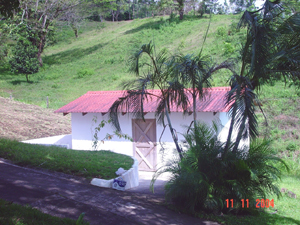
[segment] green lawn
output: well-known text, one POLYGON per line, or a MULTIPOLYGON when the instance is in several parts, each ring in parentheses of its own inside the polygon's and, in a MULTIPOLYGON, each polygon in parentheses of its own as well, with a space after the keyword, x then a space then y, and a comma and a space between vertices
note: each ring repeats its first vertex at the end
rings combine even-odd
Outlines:
POLYGON ((38 210, 33 208, 29 206, 23 206, 10 202, 0 199, 0 224, 3 225, 42 225, 40 224, 47 225, 86 225, 90 224, 86 222, 85 221, 76 223, 76 221, 68 218, 64 218, 54 217, 43 213, 38 210))
POLYGON ((55 171, 87 178, 91 178, 95 177, 105 179, 111 179, 116 177, 115 171, 116 172, 120 166, 126 170, 130 169, 133 164, 133 160, 131 157, 114 153, 109 151, 82 151, 66 149, 58 147, 27 144, 0 138, 0 157, 10 160, 14 163, 21 166, 28 166, 30 167, 47 169, 51 171, 55 171))

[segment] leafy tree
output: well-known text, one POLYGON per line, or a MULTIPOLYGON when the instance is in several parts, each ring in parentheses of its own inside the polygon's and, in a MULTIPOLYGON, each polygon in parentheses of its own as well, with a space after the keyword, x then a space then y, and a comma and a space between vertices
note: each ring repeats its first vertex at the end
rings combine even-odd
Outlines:
POLYGON ((42 1, 32 1, 20 0, 20 14, 16 14, 14 20, 12 20, 11 27, 12 31, 18 29, 18 26, 24 23, 26 23, 30 30, 35 31, 35 35, 30 39, 30 43, 38 49, 37 57, 39 61, 40 67, 43 64, 41 56, 44 49, 47 44, 49 38, 53 32, 54 28, 55 21, 58 20, 66 14, 70 12, 74 7, 79 6, 82 0, 64 0, 42 1))
POLYGON ((36 56, 37 56, 38 51, 36 47, 31 44, 27 39, 20 39, 17 43, 13 51, 13 56, 10 61, 11 67, 12 72, 19 74, 25 74, 27 82, 29 82, 29 75, 38 72, 39 68, 39 62, 36 56))
POLYGON ((8 17, 12 17, 14 13, 15 13, 19 10, 18 6, 19 8, 19 1, 17 0, 0 0, 0 14, 5 16, 8 17))
POLYGON ((176 0, 177 4, 178 12, 179 12, 179 16, 180 20, 183 20, 184 8, 185 0, 176 0))
POLYGON ((256 0, 229 0, 230 6, 230 12, 233 13, 240 13, 244 11, 248 8, 250 7, 254 7, 255 3, 256 0))
POLYGON ((92 0, 90 1, 89 2, 89 7, 91 11, 90 14, 92 14, 94 16, 98 17, 98 18, 94 20, 103 22, 104 19, 110 11, 111 7, 110 0, 92 0))
POLYGON ((199 3, 198 12, 200 15, 200 17, 203 17, 204 13, 205 13, 207 8, 206 2, 207 1, 203 0, 199 3))
POLYGON ((173 0, 161 0, 159 1, 158 1, 157 5, 157 9, 161 12, 162 10, 163 14, 164 16, 168 10, 169 11, 171 15, 174 9, 175 9, 175 5, 173 0))

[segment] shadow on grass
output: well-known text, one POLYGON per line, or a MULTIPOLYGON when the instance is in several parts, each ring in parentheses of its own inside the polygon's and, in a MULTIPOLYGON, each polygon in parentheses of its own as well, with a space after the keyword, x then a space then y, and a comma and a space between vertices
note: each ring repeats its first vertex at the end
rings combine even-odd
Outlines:
POLYGON ((176 17, 172 19, 168 18, 169 19, 162 19, 157 21, 153 21, 146 23, 145 23, 140 26, 130 30, 128 30, 123 34, 131 34, 139 32, 145 29, 152 29, 159 30, 163 27, 166 26, 170 26, 170 24, 179 24, 186 21, 191 21, 203 19, 209 19, 209 16, 204 16, 202 17, 190 15, 184 15, 184 19, 183 20, 179 20, 179 17, 176 17))
POLYGON ((26 83, 30 84, 35 83, 33 81, 29 81, 27 82, 26 80, 22 80, 18 79, 16 80, 14 80, 10 82, 11 84, 16 85, 20 85, 22 83, 26 83))
POLYGON ((79 48, 68 50, 47 56, 43 57, 43 62, 48 65, 60 64, 72 62, 74 60, 75 60, 79 59, 96 51, 106 45, 104 44, 98 44, 91 47, 85 49, 79 48))

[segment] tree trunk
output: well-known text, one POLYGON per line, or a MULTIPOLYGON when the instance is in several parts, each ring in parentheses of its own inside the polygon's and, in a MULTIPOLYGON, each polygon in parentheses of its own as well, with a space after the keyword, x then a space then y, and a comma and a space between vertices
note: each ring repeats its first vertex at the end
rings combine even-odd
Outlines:
POLYGON ((44 66, 43 65, 43 63, 41 55, 43 51, 45 38, 46 37, 46 33, 44 34, 43 34, 40 40, 38 48, 38 52, 37 56, 39 63, 40 67, 44 66))
POLYGON ((234 126, 235 120, 234 115, 235 117, 237 109, 238 108, 234 107, 232 115, 233 115, 231 119, 231 122, 229 130, 226 144, 224 150, 224 154, 223 152, 222 158, 227 154, 229 146, 231 142, 231 138, 234 126))
POLYGON ((74 32, 76 38, 78 38, 78 30, 74 24, 71 24, 71 26, 74 32))
POLYGON ((197 116, 196 107, 196 96, 193 96, 193 108, 194 112, 193 113, 194 119, 194 123, 196 123, 197 116))
POLYGON ((195 82, 193 78, 193 96, 192 94, 193 100, 193 109, 194 123, 194 127, 196 122, 197 117, 196 106, 196 96, 197 98, 195 91, 195 82))
POLYGON ((29 83, 29 79, 28 74, 25 74, 26 76, 27 83, 29 83))
POLYGON ((40 67, 44 66, 43 65, 43 62, 41 57, 41 53, 39 49, 37 56, 39 63, 40 67))
POLYGON ((132 6, 132 19, 134 19, 134 3, 132 6))
POLYGON ((239 145, 242 138, 242 132, 244 128, 245 130, 245 126, 243 126, 243 127, 238 133, 237 137, 235 141, 235 145, 234 146, 233 151, 236 151, 237 150, 239 145))
POLYGON ((171 134, 176 147, 178 153, 180 157, 181 160, 183 158, 182 154, 182 150, 179 145, 178 143, 178 139, 175 134, 174 131, 173 127, 172 126, 169 114, 167 104, 167 102, 165 102, 165 112, 168 122, 171 134))
POLYGON ((179 12, 180 18, 179 16, 180 20, 183 20, 184 9, 182 5, 181 7, 180 5, 179 12))

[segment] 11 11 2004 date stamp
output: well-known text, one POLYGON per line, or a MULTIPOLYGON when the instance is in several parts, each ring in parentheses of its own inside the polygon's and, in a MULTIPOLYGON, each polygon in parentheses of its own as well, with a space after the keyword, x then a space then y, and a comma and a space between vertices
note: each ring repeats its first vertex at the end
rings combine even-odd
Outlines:
MULTIPOLYGON (((256 199, 256 202, 255 207, 258 208, 267 208, 271 207, 274 208, 274 199, 268 200, 270 199, 256 199)), ((234 204, 237 204, 237 202, 234 202, 234 199, 226 199, 225 202, 227 208, 234 208, 234 204)), ((242 208, 249 208, 249 199, 242 199, 240 200, 241 202, 242 208)))

